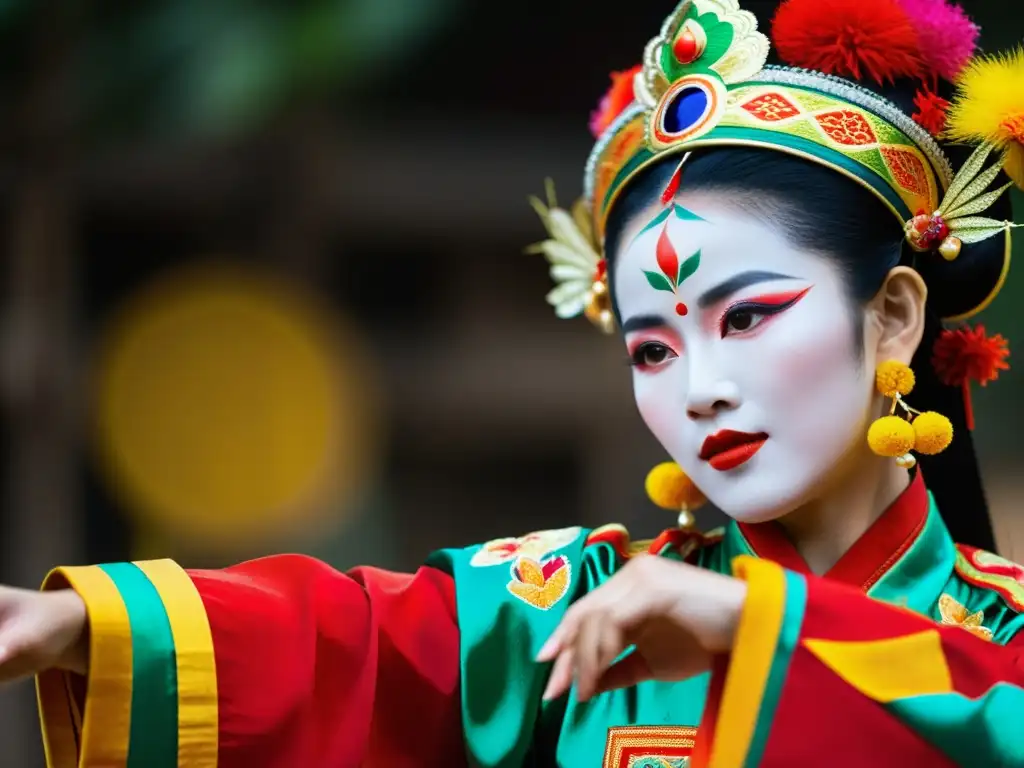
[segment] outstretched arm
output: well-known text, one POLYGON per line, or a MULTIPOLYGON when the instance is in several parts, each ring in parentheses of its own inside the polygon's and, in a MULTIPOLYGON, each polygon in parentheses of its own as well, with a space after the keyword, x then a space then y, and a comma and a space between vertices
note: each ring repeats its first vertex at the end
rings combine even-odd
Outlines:
POLYGON ((365 567, 344 575, 309 557, 279 555, 216 571, 184 571, 170 561, 60 569, 47 580, 50 589, 69 584, 83 597, 90 617, 90 662, 84 702, 72 676, 52 670, 39 676, 39 691, 50 766, 104 765, 274 768, 299 765, 456 765, 464 762, 459 703, 459 638, 451 577, 430 567, 408 576, 365 567))

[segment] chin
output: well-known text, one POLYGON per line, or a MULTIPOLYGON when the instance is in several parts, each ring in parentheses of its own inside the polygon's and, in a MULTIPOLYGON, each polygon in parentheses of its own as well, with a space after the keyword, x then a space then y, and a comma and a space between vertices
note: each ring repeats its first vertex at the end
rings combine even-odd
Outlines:
MULTIPOLYGON (((709 497, 711 501, 729 517, 741 523, 755 524, 767 522, 784 517, 796 508, 797 504, 783 500, 767 500, 763 497, 754 498, 747 494, 745 498, 733 498, 720 501, 709 497)), ((732 496, 740 497, 740 493, 732 496)))
POLYGON ((799 477, 792 472, 792 466, 787 469, 772 466, 770 462, 759 462, 756 456, 751 462, 728 472, 718 472, 708 466, 702 468, 704 483, 697 483, 705 495, 714 505, 731 518, 741 523, 763 523, 783 517, 799 507, 808 496, 815 482, 813 476, 799 477))

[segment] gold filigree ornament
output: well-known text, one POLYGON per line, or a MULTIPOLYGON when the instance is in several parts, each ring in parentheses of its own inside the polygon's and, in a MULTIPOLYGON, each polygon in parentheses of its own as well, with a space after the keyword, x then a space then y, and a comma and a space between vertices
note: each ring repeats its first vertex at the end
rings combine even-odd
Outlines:
POLYGON ((556 286, 546 295, 547 302, 554 307, 558 318, 567 319, 583 314, 604 333, 611 334, 615 326, 609 291, 605 261, 600 255, 600 248, 593 239, 589 213, 582 197, 568 210, 558 207, 553 183, 549 178, 546 182, 547 204, 536 197, 530 197, 530 203, 539 216, 549 236, 546 240, 527 247, 527 253, 544 255, 550 266, 550 275, 556 286))
POLYGON ((948 594, 943 594, 939 599, 938 606, 942 625, 957 626, 985 640, 992 641, 993 631, 983 625, 984 611, 970 613, 966 607, 948 594))
POLYGON ((745 81, 760 71, 767 60, 770 46, 768 38, 757 30, 756 16, 741 9, 737 0, 688 0, 679 4, 676 9, 665 21, 658 36, 649 41, 644 51, 642 71, 637 74, 634 88, 636 100, 649 109, 655 109, 669 90, 681 77, 697 74, 711 75, 727 84, 745 81))
POLYGON ((930 214, 920 213, 905 224, 906 239, 913 249, 919 252, 937 250, 948 262, 958 258, 962 245, 976 243, 1018 226, 1012 222, 977 215, 991 207, 1000 196, 1013 185, 1012 180, 990 191, 986 191, 1005 167, 1002 160, 985 169, 985 164, 995 147, 990 144, 980 144, 953 179, 938 208, 930 214))
POLYGON ((685 141, 693 141, 708 132, 721 121, 728 103, 727 86, 747 80, 759 72, 766 62, 770 46, 768 38, 757 30, 756 16, 741 9, 737 0, 689 0, 681 3, 663 24, 660 34, 649 42, 645 49, 642 70, 635 76, 634 89, 636 101, 649 111, 646 121, 648 146, 656 151, 666 150, 685 141))

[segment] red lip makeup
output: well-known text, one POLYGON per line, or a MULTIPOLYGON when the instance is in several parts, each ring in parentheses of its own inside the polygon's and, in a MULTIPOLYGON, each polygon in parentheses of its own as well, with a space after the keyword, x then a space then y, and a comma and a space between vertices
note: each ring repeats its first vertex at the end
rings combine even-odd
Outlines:
POLYGON ((755 455, 768 439, 767 433, 748 433, 729 430, 722 430, 706 438, 701 448, 699 456, 718 471, 727 471, 742 465, 755 455))

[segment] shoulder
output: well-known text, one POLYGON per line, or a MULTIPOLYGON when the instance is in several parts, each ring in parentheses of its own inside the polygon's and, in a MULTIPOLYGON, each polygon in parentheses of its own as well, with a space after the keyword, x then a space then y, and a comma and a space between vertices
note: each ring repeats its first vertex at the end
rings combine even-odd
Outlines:
POLYGON ((702 533, 695 530, 669 529, 652 539, 633 540, 625 527, 617 523, 594 528, 572 527, 531 532, 523 535, 498 538, 464 548, 440 550, 431 556, 427 563, 451 573, 459 586, 470 587, 475 594, 490 592, 493 599, 500 594, 503 599, 545 611, 569 602, 603 583, 631 559, 640 554, 649 554, 694 562, 701 560, 704 551, 714 547, 721 539, 721 532, 702 533))
POLYGON ((464 608, 478 611, 485 606, 496 608, 509 603, 546 612, 563 604, 575 590, 588 531, 581 527, 567 527, 498 538, 466 547, 440 550, 428 557, 427 564, 450 573, 455 580, 461 614, 464 608))
POLYGON ((973 589, 998 595, 1006 606, 1018 614, 1024 613, 1024 567, 993 553, 962 544, 957 544, 954 571, 957 578, 973 589))
POLYGON ((617 524, 609 524, 591 531, 586 540, 586 549, 596 554, 603 545, 614 556, 616 564, 620 566, 635 556, 642 554, 670 557, 691 562, 699 562, 706 550, 713 548, 723 539, 723 529, 718 529, 705 533, 692 529, 667 529, 653 539, 632 540, 628 531, 624 526, 617 524))

